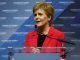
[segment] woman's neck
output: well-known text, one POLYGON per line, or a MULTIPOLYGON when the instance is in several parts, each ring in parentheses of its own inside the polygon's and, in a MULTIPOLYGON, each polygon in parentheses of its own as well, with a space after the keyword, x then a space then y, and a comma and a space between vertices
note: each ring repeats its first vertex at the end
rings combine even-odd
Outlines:
POLYGON ((44 35, 48 34, 48 32, 50 28, 50 26, 48 25, 40 27, 38 29, 38 34, 44 35))

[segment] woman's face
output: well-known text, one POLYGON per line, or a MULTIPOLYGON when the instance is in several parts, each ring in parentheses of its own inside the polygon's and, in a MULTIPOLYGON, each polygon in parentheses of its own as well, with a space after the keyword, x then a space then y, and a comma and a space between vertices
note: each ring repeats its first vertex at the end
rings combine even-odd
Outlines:
POLYGON ((34 14, 35 25, 38 27, 49 25, 50 18, 46 15, 44 10, 40 9, 39 9, 35 11, 34 14))

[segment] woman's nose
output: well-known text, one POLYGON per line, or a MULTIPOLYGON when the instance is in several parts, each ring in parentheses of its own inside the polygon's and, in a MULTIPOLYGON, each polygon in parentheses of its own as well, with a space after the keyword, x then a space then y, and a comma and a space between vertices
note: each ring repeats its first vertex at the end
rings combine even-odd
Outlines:
POLYGON ((35 20, 38 20, 39 16, 37 15, 35 18, 35 20))
POLYGON ((38 18, 35 18, 35 20, 38 20, 38 18))

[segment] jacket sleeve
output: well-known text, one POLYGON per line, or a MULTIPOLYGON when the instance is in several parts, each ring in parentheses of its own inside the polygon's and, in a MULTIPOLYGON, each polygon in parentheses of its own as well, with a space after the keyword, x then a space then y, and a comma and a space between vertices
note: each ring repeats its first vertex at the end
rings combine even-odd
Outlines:
POLYGON ((30 34, 28 33, 26 37, 25 36, 24 47, 23 52, 28 53, 30 53, 32 49, 31 50, 30 44, 30 40, 29 42, 30 38, 30 34))
POLYGON ((28 47, 29 43, 29 37, 30 39, 29 33, 28 33, 25 38, 24 45, 26 47, 28 47))
POLYGON ((66 58, 66 54, 65 56, 66 50, 66 43, 62 41, 65 41, 65 37, 63 33, 59 34, 58 40, 59 39, 61 40, 57 42, 57 47, 60 47, 57 49, 60 54, 60 55, 64 60, 66 58))

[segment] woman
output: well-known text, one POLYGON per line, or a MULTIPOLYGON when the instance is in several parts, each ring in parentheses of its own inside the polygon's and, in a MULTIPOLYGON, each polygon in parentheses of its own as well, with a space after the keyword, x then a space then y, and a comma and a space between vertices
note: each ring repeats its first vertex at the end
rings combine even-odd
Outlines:
MULTIPOLYGON (((33 6, 33 10, 35 25, 36 29, 31 32, 28 33, 26 37, 25 43, 25 47, 32 47, 32 51, 35 52, 54 52, 55 54, 55 52, 60 54, 60 56, 62 56, 64 52, 63 52, 62 48, 59 47, 63 47, 62 42, 60 42, 60 40, 64 40, 64 34, 58 30, 53 27, 52 26, 51 22, 52 22, 54 12, 54 8, 52 7, 53 6, 47 3, 41 2, 40 3, 36 3, 34 7, 33 6), (37 48, 40 47, 42 48, 37 48)), ((27 51, 26 48, 25 50, 27 51)))

